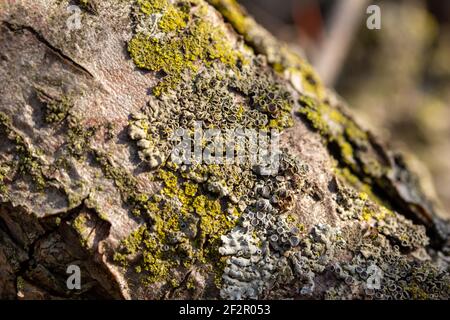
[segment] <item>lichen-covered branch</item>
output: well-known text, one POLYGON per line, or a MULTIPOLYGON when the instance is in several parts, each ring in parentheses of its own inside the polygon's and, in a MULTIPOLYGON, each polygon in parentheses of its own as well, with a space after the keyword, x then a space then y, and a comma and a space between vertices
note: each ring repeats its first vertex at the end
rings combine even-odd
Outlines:
MULTIPOLYGON (((0 14, 0 81, 5 84, 0 91, 0 261, 0 298, 105 298, 168 299, 183 298, 234 299, 315 298, 420 299, 449 297, 448 226, 421 190, 420 184, 399 155, 393 154, 354 121, 341 100, 322 85, 310 66, 262 28, 233 0, 141 0, 79 1, 81 29, 68 28, 69 1, 29 1, 6 5, 0 14), (218 163, 203 161, 180 164, 170 156, 179 144, 174 135, 197 139, 198 130, 216 129, 232 141, 241 139, 232 133, 241 128, 257 130, 273 138, 280 132, 279 170, 266 170, 247 161, 218 163), (65 284, 67 267, 74 263, 82 268, 82 290, 69 290, 65 284)), ((256 146, 249 139, 240 146, 253 150, 256 146)), ((212 138, 202 137, 202 147, 213 143, 212 138)))

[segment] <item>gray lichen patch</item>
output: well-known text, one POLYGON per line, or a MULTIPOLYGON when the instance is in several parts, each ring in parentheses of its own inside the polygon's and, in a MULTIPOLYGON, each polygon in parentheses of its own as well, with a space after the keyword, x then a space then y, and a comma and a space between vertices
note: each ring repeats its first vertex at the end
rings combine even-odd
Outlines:
POLYGON ((221 290, 221 298, 226 299, 238 300, 243 299, 259 299, 264 293, 268 291, 279 281, 284 283, 290 281, 293 277, 291 269, 286 258, 277 253, 271 254, 268 243, 259 244, 257 239, 244 230, 234 229, 230 234, 222 237, 222 246, 220 249, 220 253, 226 256, 231 256, 227 261, 227 265, 222 276, 223 284, 221 290))
POLYGON ((291 111, 293 102, 289 93, 283 87, 283 82, 272 84, 279 81, 275 76, 270 74, 262 58, 237 73, 220 63, 215 64, 196 75, 194 79, 186 78, 184 82, 161 99, 150 100, 147 106, 140 112, 132 115, 129 134, 141 150, 139 154, 141 159, 149 164, 151 168, 156 168, 166 160, 178 142, 173 139, 182 136, 177 130, 187 130, 186 134, 193 136, 195 125, 200 122, 203 130, 214 128, 222 130, 241 128, 266 130, 283 128, 292 125, 291 111))

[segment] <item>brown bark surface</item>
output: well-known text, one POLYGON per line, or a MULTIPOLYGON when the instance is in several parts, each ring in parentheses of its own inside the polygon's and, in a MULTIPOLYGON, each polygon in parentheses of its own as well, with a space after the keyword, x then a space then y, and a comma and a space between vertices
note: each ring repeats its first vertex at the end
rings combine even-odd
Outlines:
MULTIPOLYGON (((163 1, 80 1, 82 28, 70 31, 66 25, 73 12, 67 11, 69 1, 2 1, 0 20, 0 297, 4 299, 112 298, 116 299, 201 298, 396 298, 449 298, 448 224, 421 190, 419 181, 408 169, 401 156, 388 151, 370 133, 356 125, 340 98, 322 86, 307 63, 292 53, 252 20, 232 1, 181 1, 167 2, 161 14, 187 7, 185 19, 187 26, 167 32, 163 37, 192 37, 203 20, 228 43, 225 54, 216 58, 212 51, 220 40, 212 38, 200 45, 202 54, 195 55, 193 66, 185 68, 178 74, 173 67, 175 60, 155 71, 149 55, 142 64, 129 44, 150 26, 141 5, 159 3, 163 1), (198 103, 205 102, 207 112, 214 116, 210 102, 223 87, 232 109, 256 110, 258 119, 264 116, 262 92, 276 92, 282 104, 288 95, 290 126, 280 125, 284 159, 287 169, 275 177, 262 177, 247 167, 215 168, 202 182, 195 182, 164 162, 154 168, 151 162, 142 159, 142 149, 132 131, 143 116, 150 126, 170 127, 169 118, 195 94, 200 95, 195 83, 218 75, 228 85, 200 96, 198 103), (167 245, 175 232, 170 226, 175 209, 161 209, 172 200, 186 199, 186 194, 175 194, 164 177, 167 172, 177 177, 175 190, 183 190, 189 181, 195 184, 198 197, 204 196, 212 204, 219 203, 219 213, 208 207, 205 214, 188 203, 183 217, 192 223, 194 236, 184 235, 171 246, 169 255, 149 244, 151 238, 167 245), (256 190, 257 186, 275 185, 283 181, 289 196, 278 201, 256 190), (66 285, 68 265, 77 265, 81 268, 82 290, 69 290, 66 285), (269 203, 275 217, 250 229, 252 211, 261 212, 260 203, 269 203), (233 183, 228 171, 246 178, 236 182, 226 195, 214 191, 212 182, 233 183), (382 270, 381 288, 373 290, 368 285, 371 264, 382 270), (178 76, 183 80, 159 95, 151 90, 158 84, 178 76), (164 202, 155 213, 150 197, 161 193, 164 202), (160 115, 151 120, 148 106, 160 106, 160 115), (277 225, 289 227, 273 240, 277 225), (242 252, 226 241, 237 238, 242 252), (233 222, 227 207, 238 213, 239 219, 233 222), (161 236, 158 219, 167 228, 161 236), (241 253, 261 247, 262 253, 241 253), (241 197, 236 201, 232 197, 235 191, 241 197), (146 230, 138 237, 135 230, 146 230), (262 103, 254 102, 261 95, 262 103)), ((142 49, 142 55, 153 53, 152 49, 142 49)), ((182 57, 188 56, 183 46, 182 57)))

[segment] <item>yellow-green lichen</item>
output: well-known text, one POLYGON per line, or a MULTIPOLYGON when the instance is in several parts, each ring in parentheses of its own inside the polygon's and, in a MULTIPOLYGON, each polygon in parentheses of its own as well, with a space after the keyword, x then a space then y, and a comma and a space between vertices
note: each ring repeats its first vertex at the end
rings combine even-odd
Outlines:
MULTIPOLYGON (((341 167, 341 174, 345 179, 360 190, 367 192, 372 198, 373 195, 368 185, 373 185, 372 181, 379 183, 383 181, 382 177, 388 172, 389 168, 382 164, 374 151, 368 151, 372 148, 369 135, 363 130, 358 127, 354 120, 347 116, 342 111, 331 106, 327 103, 319 102, 313 98, 309 97, 302 97, 300 100, 301 106, 298 112, 314 129, 318 131, 325 140, 331 151, 336 157, 341 167), (363 180, 359 182, 356 180, 363 180)), ((376 196, 373 199, 378 200, 376 196)))
POLYGON ((171 270, 178 267, 188 268, 196 262, 205 263, 220 260, 218 249, 220 245, 220 236, 228 232, 235 224, 235 219, 230 219, 229 215, 222 205, 220 200, 204 193, 203 188, 199 183, 183 179, 178 173, 165 169, 158 169, 157 178, 163 182, 163 188, 159 193, 151 197, 144 195, 139 195, 134 197, 135 214, 149 219, 147 225, 141 227, 122 242, 122 251, 115 254, 115 260, 124 264, 128 261, 127 257, 139 253, 141 260, 135 268, 145 275, 144 282, 151 283, 164 281, 170 284, 178 280, 172 277, 171 270))
POLYGON ((73 115, 69 115, 69 121, 67 135, 68 142, 67 143, 67 147, 70 154, 77 159, 83 159, 84 157, 90 149, 90 140, 94 135, 97 129, 96 127, 86 127, 82 125, 80 120, 77 116, 73 115))
POLYGON ((81 234, 85 231, 86 218, 84 215, 80 215, 74 220, 73 224, 74 228, 81 234))
POLYGON ((87 220, 85 215, 84 214, 80 214, 73 220, 72 225, 75 230, 78 234, 80 238, 80 242, 83 247, 87 247, 87 241, 85 237, 87 236, 87 230, 86 226, 87 220))
MULTIPOLYGON (((267 130, 274 128, 281 129, 291 126, 293 122, 291 111, 295 103, 285 83, 275 72, 271 72, 263 58, 246 56, 251 61, 244 61, 243 55, 251 53, 234 47, 233 39, 228 39, 225 27, 210 20, 210 7, 200 2, 190 8, 186 2, 146 1, 137 1, 139 8, 138 20, 150 15, 159 16, 158 33, 146 32, 141 27, 128 44, 130 55, 137 67, 157 72, 163 78, 152 91, 157 97, 170 89, 184 93, 183 86, 193 87, 192 95, 183 97, 192 101, 185 106, 190 112, 175 112, 173 119, 165 119, 165 123, 174 123, 174 127, 182 126, 182 121, 189 122, 193 118, 185 119, 187 114, 200 115, 195 107, 208 103, 207 114, 211 114, 204 128, 222 128, 242 126, 267 130), (239 108, 234 107, 238 96, 246 101, 240 101, 239 108)), ((129 199, 134 214, 145 220, 145 225, 134 232, 124 242, 114 258, 122 264, 133 260, 133 269, 144 277, 148 283, 160 282, 168 284, 179 281, 173 270, 180 268, 189 268, 196 263, 214 265, 218 287, 227 261, 217 252, 221 244, 221 236, 228 233, 236 225, 242 209, 237 206, 240 198, 248 195, 257 178, 249 168, 243 170, 244 165, 193 165, 186 170, 163 160, 153 177, 162 183, 162 188, 156 195, 134 194, 129 199)), ((161 99, 151 104, 150 109, 131 122, 130 138, 139 141, 138 146, 151 144, 152 148, 163 149, 165 141, 155 141, 154 136, 159 136, 167 127, 158 129, 157 125, 148 128, 141 116, 160 118, 155 110, 170 110, 172 94, 164 96, 170 100, 161 99)))
POLYGON ((113 165, 107 155, 99 151, 95 151, 95 159, 101 167, 102 171, 106 178, 113 180, 116 186, 120 192, 125 201, 128 201, 136 195, 136 185, 137 183, 134 177, 127 173, 122 169, 118 167, 113 165))
POLYGON ((189 277, 186 282, 186 288, 189 290, 195 290, 195 281, 193 277, 189 276, 189 277))
POLYGON ((183 29, 187 26, 187 22, 189 18, 189 15, 181 10, 173 6, 169 6, 162 17, 158 24, 161 31, 165 33, 168 33, 172 31, 179 31, 183 29))
POLYGON ((82 202, 84 198, 84 195, 80 193, 76 192, 73 192, 69 190, 66 190, 65 192, 66 194, 69 208, 74 208, 80 205, 82 202))
POLYGON ((169 1, 165 0, 137 0, 137 3, 141 12, 148 15, 161 12, 164 9, 169 5, 169 1))
POLYGON ((23 290, 25 286, 25 281, 23 277, 22 276, 18 276, 16 280, 16 287, 18 292, 19 290, 19 292, 23 290))
POLYGON ((64 120, 69 114, 69 112, 73 106, 72 98, 68 95, 62 95, 56 96, 48 93, 45 88, 35 88, 37 97, 44 105, 44 122, 48 124, 53 124, 58 123, 64 120))
POLYGON ((71 100, 67 97, 62 97, 62 99, 60 100, 53 100, 47 103, 45 113, 45 117, 44 119, 46 123, 51 124, 60 122, 63 120, 67 117, 69 112, 73 105, 71 100))
POLYGON ((325 89, 312 67, 291 50, 288 46, 279 42, 266 30, 261 27, 253 18, 249 16, 236 0, 208 0, 209 3, 214 6, 233 27, 237 32, 243 36, 247 44, 258 53, 265 55, 275 71, 281 74, 285 74, 293 83, 295 88, 303 93, 305 92, 323 100, 325 96, 325 89))
POLYGON ((196 195, 198 189, 198 185, 190 182, 186 182, 188 183, 185 183, 185 194, 188 196, 195 196, 195 193, 196 195))
POLYGON ((2 194, 6 193, 7 189, 7 187, 5 183, 5 180, 10 170, 10 167, 3 164, 0 164, 0 194, 2 194))
POLYGON ((422 289, 420 285, 416 283, 411 283, 404 289, 412 296, 410 297, 414 300, 429 300, 429 294, 423 289, 422 289))
POLYGON ((373 194, 372 187, 367 183, 365 183, 353 173, 351 171, 348 167, 342 167, 336 166, 334 169, 334 173, 335 173, 337 177, 341 179, 347 183, 355 189, 370 195, 370 198, 374 199, 375 195, 373 194))
MULTIPOLYGON (((379 222, 383 221, 386 217, 388 215, 394 216, 392 215, 394 215, 392 211, 390 211, 384 207, 383 206, 377 207, 372 208, 368 206, 364 206, 361 213, 360 219, 367 222, 379 222)), ((366 197, 367 199, 367 194, 366 197)))
POLYGON ((17 166, 18 164, 18 172, 23 175, 29 175, 39 191, 41 191, 45 188, 46 184, 46 180, 42 172, 41 164, 38 155, 41 152, 37 149, 31 150, 28 145, 25 139, 18 133, 12 128, 11 121, 9 117, 4 113, 0 111, 0 131, 3 131, 8 140, 10 140, 15 146, 15 151, 17 155, 18 159, 17 166))
POLYGON ((341 159, 345 164, 355 168, 356 162, 354 156, 353 147, 347 139, 346 132, 346 126, 349 122, 339 111, 324 103, 317 103, 311 98, 303 97, 301 102, 304 106, 299 109, 299 113, 303 115, 316 130, 330 142, 332 142, 338 145, 341 159))
POLYGON ((239 34, 246 35, 248 31, 251 26, 252 22, 251 18, 245 15, 238 3, 234 0, 209 0, 208 2, 217 8, 221 13, 233 26, 239 34))
MULTIPOLYGON (((165 36, 158 38, 142 33, 138 33, 129 41, 128 50, 136 66, 153 71, 162 71, 166 74, 164 78, 154 89, 154 94, 158 96, 169 89, 174 87, 181 82, 182 74, 187 71, 196 72, 200 62, 207 64, 214 60, 218 60, 231 66, 235 65, 240 56, 239 52, 233 49, 223 30, 212 23, 207 21, 205 17, 191 16, 186 9, 182 10, 173 3, 162 1, 138 1, 141 12, 147 15, 157 13, 162 15, 158 25, 160 31, 165 32, 165 36), (167 35, 171 31, 180 31, 181 29, 185 30, 174 35, 167 35)), ((198 8, 195 12, 201 12, 198 8)))

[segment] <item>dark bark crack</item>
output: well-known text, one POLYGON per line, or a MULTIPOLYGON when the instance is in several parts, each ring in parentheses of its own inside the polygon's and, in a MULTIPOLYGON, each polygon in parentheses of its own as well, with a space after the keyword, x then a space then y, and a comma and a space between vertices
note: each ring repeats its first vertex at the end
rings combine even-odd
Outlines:
POLYGON ((42 43, 53 53, 63 61, 65 62, 86 75, 91 78, 94 78, 94 75, 86 68, 77 62, 67 55, 60 49, 51 44, 45 37, 31 26, 21 25, 15 24, 7 21, 3 21, 2 24, 12 32, 24 31, 25 30, 31 33, 38 41, 42 43))

